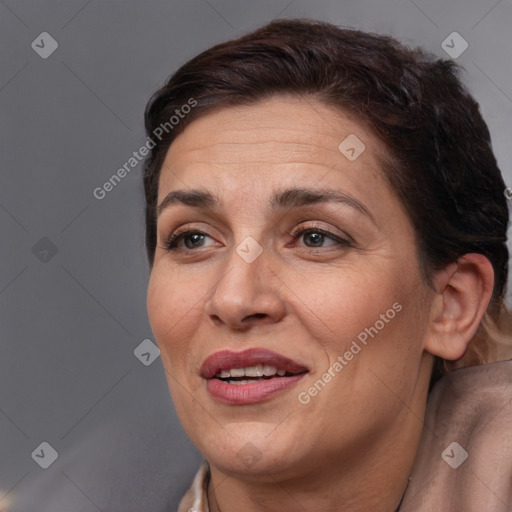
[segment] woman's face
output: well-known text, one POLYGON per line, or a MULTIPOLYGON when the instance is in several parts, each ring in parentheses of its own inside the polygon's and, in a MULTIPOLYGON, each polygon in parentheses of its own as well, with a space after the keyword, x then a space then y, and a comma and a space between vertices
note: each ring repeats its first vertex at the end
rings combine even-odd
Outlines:
POLYGON ((413 229, 400 203, 383 177, 378 157, 383 151, 382 143, 360 123, 311 98, 304 99, 279 96, 250 106, 225 108, 196 119, 172 143, 161 172, 158 198, 157 247, 148 290, 148 313, 158 343, 175 406, 185 430, 210 464, 226 473, 260 475, 267 473, 293 475, 331 463, 353 465, 367 451, 390 450, 385 441, 402 435, 405 444, 419 436, 432 359, 423 349, 428 326, 429 291, 420 276, 413 229), (185 233, 168 244, 170 236, 185 233))

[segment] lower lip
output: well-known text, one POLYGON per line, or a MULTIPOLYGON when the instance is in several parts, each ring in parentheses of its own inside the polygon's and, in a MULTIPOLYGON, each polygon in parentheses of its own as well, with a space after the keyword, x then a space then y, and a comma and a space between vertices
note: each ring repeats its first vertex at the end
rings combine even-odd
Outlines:
POLYGON ((306 373, 294 376, 286 377, 274 377, 270 379, 242 385, 229 384, 216 378, 208 379, 207 384, 208 391, 214 400, 224 404, 233 405, 244 405, 257 403, 272 398, 280 392, 289 388, 303 378, 306 373))

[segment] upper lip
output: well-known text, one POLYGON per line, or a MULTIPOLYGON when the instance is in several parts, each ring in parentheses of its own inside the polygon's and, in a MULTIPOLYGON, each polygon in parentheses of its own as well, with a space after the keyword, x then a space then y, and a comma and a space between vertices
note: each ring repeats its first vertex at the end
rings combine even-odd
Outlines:
POLYGON ((306 367, 286 357, 272 351, 260 348, 252 348, 239 352, 235 352, 228 350, 219 351, 207 357, 202 364, 200 369, 200 373, 203 378, 208 379, 213 378, 219 371, 224 370, 243 368, 260 364, 274 366, 279 370, 286 370, 287 372, 296 374, 309 371, 306 367))

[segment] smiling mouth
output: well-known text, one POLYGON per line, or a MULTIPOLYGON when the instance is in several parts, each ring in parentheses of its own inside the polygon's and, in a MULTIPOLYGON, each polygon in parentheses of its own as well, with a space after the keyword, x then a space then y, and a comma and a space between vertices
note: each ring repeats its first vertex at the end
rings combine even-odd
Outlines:
POLYGON ((253 348, 238 352, 225 350, 214 353, 205 359, 200 369, 200 375, 206 382, 206 390, 215 401, 232 406, 255 404, 272 399, 298 383, 309 371, 307 367, 289 358, 275 352, 261 348, 253 348))

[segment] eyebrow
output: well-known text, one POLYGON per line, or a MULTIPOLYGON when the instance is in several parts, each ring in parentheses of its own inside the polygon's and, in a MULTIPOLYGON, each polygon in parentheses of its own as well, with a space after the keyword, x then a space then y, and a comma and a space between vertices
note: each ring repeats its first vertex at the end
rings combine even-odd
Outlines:
MULTIPOLYGON (((374 220, 373 216, 370 212, 362 203, 351 196, 339 190, 327 189, 305 188, 297 187, 299 188, 290 188, 276 193, 271 199, 269 205, 271 210, 280 210, 290 208, 298 208, 319 203, 341 203, 353 208, 374 220)), ((220 203, 218 199, 208 191, 200 189, 191 189, 189 190, 177 190, 169 192, 157 207, 157 215, 159 215, 166 209, 173 205, 183 205, 191 207, 218 210, 220 203)))

